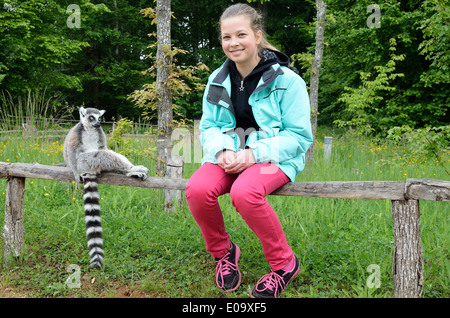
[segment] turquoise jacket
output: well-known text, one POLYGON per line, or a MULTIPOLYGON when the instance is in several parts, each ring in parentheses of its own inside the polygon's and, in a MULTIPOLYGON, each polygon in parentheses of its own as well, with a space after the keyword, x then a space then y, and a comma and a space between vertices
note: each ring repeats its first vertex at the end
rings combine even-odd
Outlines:
MULTIPOLYGON (((305 164, 305 154, 313 140, 310 123, 310 108, 309 99, 304 80, 289 68, 276 63, 263 73, 255 90, 249 98, 249 105, 251 105, 254 117, 261 130, 249 133, 245 146, 252 150, 257 163, 265 163, 270 162, 276 165, 293 181, 304 168, 305 164)), ((203 113, 200 124, 201 141, 203 149, 202 165, 207 162, 217 164, 216 155, 224 149, 239 151, 240 141, 238 134, 243 133, 236 130, 236 121, 230 95, 231 85, 228 65, 231 61, 228 58, 224 64, 210 75, 203 98, 203 113)))

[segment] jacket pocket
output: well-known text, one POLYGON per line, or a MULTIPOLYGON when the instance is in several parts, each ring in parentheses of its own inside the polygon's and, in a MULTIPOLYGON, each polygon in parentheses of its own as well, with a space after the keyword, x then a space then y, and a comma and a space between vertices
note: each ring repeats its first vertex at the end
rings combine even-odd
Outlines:
POLYGON ((287 89, 288 88, 284 88, 275 86, 274 88, 267 88, 267 93, 263 95, 257 99, 255 99, 255 102, 258 102, 265 99, 269 98, 272 94, 273 93, 277 91, 286 91, 287 89))

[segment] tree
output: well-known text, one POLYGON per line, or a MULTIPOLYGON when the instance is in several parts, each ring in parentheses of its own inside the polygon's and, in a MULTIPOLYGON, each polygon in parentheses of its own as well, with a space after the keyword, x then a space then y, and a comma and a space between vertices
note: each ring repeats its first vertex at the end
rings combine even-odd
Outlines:
POLYGON ((164 175, 166 158, 170 156, 171 148, 171 135, 173 122, 172 103, 172 94, 169 85, 169 78, 172 61, 172 57, 170 53, 171 45, 171 4, 170 0, 157 0, 156 12, 157 24, 157 40, 158 42, 156 60, 157 68, 157 76, 156 83, 157 91, 159 96, 158 101, 158 130, 157 153, 156 171, 157 175, 164 175))
MULTIPOLYGON (((146 70, 142 72, 146 77, 147 83, 143 84, 141 88, 129 94, 128 99, 133 101, 135 105, 143 110, 142 114, 144 118, 152 121, 155 117, 158 119, 158 143, 157 147, 160 151, 157 155, 157 174, 163 175, 167 159, 171 154, 172 145, 171 142, 172 129, 174 125, 183 124, 189 121, 186 112, 196 113, 196 110, 191 109, 185 104, 192 97, 197 97, 200 101, 200 111, 201 109, 201 98, 205 85, 197 75, 203 73, 209 73, 209 68, 205 65, 200 63, 195 66, 191 65, 179 65, 178 60, 179 53, 182 57, 189 52, 173 46, 161 45, 161 40, 151 44, 147 46, 153 51, 157 46, 157 54, 156 58, 152 52, 145 57, 151 60, 151 66, 146 70), (163 75, 168 77, 162 79, 163 75)), ((140 11, 142 14, 150 19, 153 24, 157 23, 157 11, 153 8, 147 8, 140 11)), ((150 38, 158 35, 153 32, 149 35, 150 38)))
MULTIPOLYGON (((315 54, 311 68, 310 91, 311 119, 311 125, 313 138, 315 141, 315 137, 317 128, 318 104, 319 82, 319 77, 323 54, 324 42, 324 27, 326 15, 326 11, 327 5, 324 1, 320 0, 316 0, 317 15, 316 22, 316 41, 315 54)), ((313 145, 308 149, 307 156, 308 161, 312 160, 314 153, 314 142, 313 145)))

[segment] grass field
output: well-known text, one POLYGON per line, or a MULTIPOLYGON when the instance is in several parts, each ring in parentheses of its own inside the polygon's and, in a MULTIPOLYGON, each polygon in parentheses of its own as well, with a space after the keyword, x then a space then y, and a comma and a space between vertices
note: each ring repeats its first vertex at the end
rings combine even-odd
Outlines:
MULTIPOLYGON (((228 194, 220 198, 227 228, 233 241, 241 247, 240 269, 243 275, 241 286, 236 292, 224 294, 215 287, 214 262, 206 251, 200 231, 190 213, 186 203, 171 214, 164 212, 162 190, 147 189, 99 185, 105 245, 106 262, 103 270, 90 270, 86 244, 83 211, 82 188, 76 184, 27 178, 24 213, 26 233, 22 256, 7 268, 0 262, 0 296, 53 297, 213 297, 249 297, 249 293, 259 278, 269 270, 259 242, 232 206, 228 194), (72 271, 66 271, 70 264, 78 265, 81 274, 81 288, 69 288, 72 271)), ((278 214, 289 242, 300 261, 300 273, 284 292, 283 297, 393 297, 393 285, 391 271, 394 241, 392 225, 391 202, 383 200, 352 200, 271 196, 268 199, 278 214), (379 265, 381 282, 380 288, 369 288, 367 281, 371 273, 367 269, 370 264, 379 265)), ((351 135, 327 131, 327 135, 334 137, 331 157, 326 163, 323 158, 323 132, 318 134, 315 161, 298 177, 297 181, 396 180, 411 178, 430 178, 450 180, 443 168, 433 161, 422 162, 417 158, 407 158, 406 150, 382 141, 376 142, 351 135), (384 159, 399 163, 386 166, 384 159)), ((449 203, 420 201, 421 224, 425 266, 424 298, 449 297, 450 268, 449 259, 449 203)), ((12 139, 0 141, 0 162, 37 162, 51 165, 62 161, 62 140, 34 139, 12 139)), ((134 163, 147 166, 154 173, 154 145, 150 139, 128 140, 121 151, 134 163)), ((185 167, 184 177, 188 178, 200 164, 189 163, 185 167)), ((4 206, 6 180, 0 180, 0 205, 4 206)), ((0 225, 4 216, 0 212, 0 225)), ((446 153, 445 162, 450 163, 446 153)), ((3 249, 3 237, 0 244, 3 249)))

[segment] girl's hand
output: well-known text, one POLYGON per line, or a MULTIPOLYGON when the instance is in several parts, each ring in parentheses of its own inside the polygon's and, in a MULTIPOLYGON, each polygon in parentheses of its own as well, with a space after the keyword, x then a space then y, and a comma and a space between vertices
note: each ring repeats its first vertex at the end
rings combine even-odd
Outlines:
POLYGON ((234 161, 225 165, 224 169, 227 174, 235 174, 239 173, 243 171, 249 167, 255 164, 256 162, 255 158, 251 149, 246 149, 241 151, 240 151, 236 154, 234 161))
POLYGON ((220 167, 225 170, 225 167, 226 165, 231 163, 235 160, 236 156, 236 152, 229 150, 223 150, 217 157, 217 162, 219 166, 220 167))

